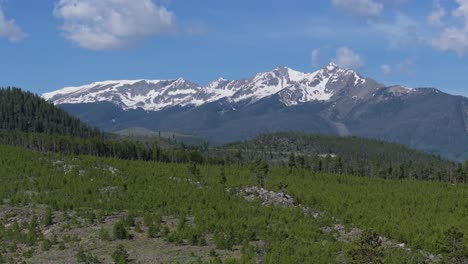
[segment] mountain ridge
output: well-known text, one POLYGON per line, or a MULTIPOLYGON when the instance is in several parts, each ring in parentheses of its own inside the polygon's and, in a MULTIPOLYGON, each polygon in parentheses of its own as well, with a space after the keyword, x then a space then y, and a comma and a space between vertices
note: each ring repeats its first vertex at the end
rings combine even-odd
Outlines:
MULTIPOLYGON (((172 80, 148 80, 144 79, 130 80, 116 80, 95 82, 87 85, 72 87, 67 87, 48 93, 44 93, 42 97, 55 104, 70 104, 110 101, 125 110, 140 108, 149 111, 157 111, 176 106, 191 106, 195 107, 223 99, 236 103, 241 102, 254 103, 264 98, 279 93, 282 103, 288 106, 314 101, 329 101, 337 94, 348 87, 365 87, 367 82, 373 87, 385 87, 369 78, 364 78, 355 71, 338 67, 335 63, 330 63, 321 69, 310 73, 297 71, 284 66, 278 66, 270 71, 258 73, 250 78, 235 80, 227 80, 221 77, 205 86, 198 85, 183 78, 172 80)), ((352 96, 358 97, 363 96, 356 93, 352 96)))

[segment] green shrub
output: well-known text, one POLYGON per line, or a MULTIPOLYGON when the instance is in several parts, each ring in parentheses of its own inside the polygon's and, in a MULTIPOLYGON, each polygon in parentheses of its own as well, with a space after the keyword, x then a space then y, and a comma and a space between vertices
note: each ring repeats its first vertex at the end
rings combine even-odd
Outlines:
POLYGON ((358 264, 365 263, 383 263, 383 250, 381 241, 378 235, 373 231, 365 230, 353 244, 351 248, 348 253, 349 262, 358 264))
POLYGON ((115 251, 111 254, 113 261, 117 264, 124 264, 129 263, 129 255, 127 251, 124 246, 120 244, 121 245, 118 245, 115 251))
POLYGON ((116 223, 113 228, 113 234, 115 239, 127 239, 129 238, 129 234, 126 228, 126 226, 124 222, 122 221, 120 221, 116 223))
POLYGON ((445 262, 457 264, 458 263, 465 263, 465 259, 467 258, 467 249, 463 243, 464 234, 458 229, 454 227, 450 227, 443 235, 442 238, 438 241, 439 253, 443 253, 443 258, 445 262))
POLYGON ((148 229, 148 237, 151 238, 157 238, 160 231, 160 230, 159 226, 155 224, 151 224, 148 229))
POLYGON ((60 241, 58 245, 59 250, 65 250, 66 248, 65 242, 64 241, 60 241))
POLYGON ((80 246, 79 250, 76 256, 76 259, 78 263, 82 263, 91 264, 100 263, 99 259, 95 256, 88 250, 86 250, 82 247, 80 246))
POLYGON ((129 213, 127 217, 124 220, 125 225, 128 227, 134 227, 135 225, 135 217, 133 213, 131 213, 133 212, 129 213))
POLYGON ((100 239, 104 241, 110 241, 111 239, 110 235, 107 229, 102 226, 99 231, 99 235, 98 233, 99 239, 100 239))
POLYGON ((42 241, 41 248, 43 251, 47 251, 51 249, 52 245, 52 242, 50 240, 46 239, 42 241))
POLYGON ((52 210, 49 206, 46 210, 43 220, 43 224, 46 226, 49 226, 53 224, 53 219, 52 210))
POLYGON ((140 233, 144 232, 143 231, 141 227, 140 223, 136 223, 135 226, 134 230, 136 231, 134 232, 140 233))

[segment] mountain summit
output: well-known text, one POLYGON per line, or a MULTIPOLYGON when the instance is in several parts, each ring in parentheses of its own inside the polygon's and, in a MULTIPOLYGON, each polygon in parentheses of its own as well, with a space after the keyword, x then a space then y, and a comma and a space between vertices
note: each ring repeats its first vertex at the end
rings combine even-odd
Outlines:
POLYGON ((74 104, 98 102, 110 102, 125 110, 140 108, 149 111, 157 111, 178 106, 191 106, 195 107, 222 99, 232 102, 240 102, 253 103, 270 96, 277 94, 283 104, 289 106, 314 101, 328 101, 344 90, 351 90, 363 86, 370 81, 374 86, 379 85, 371 80, 362 77, 354 71, 338 67, 336 64, 330 63, 321 69, 311 73, 301 72, 282 66, 267 72, 258 73, 253 77, 246 79, 229 81, 222 78, 217 79, 206 86, 202 86, 189 82, 182 78, 175 80, 122 80, 97 82, 82 86, 74 87, 67 87, 53 92, 42 94, 45 99, 55 104, 74 104))

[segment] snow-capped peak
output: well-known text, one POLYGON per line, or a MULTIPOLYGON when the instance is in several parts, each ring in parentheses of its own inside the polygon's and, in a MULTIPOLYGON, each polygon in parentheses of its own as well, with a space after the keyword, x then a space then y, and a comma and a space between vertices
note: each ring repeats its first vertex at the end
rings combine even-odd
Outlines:
POLYGON ((332 62, 330 62, 326 67, 327 70, 331 71, 337 69, 335 68, 339 68, 338 65, 332 62))
POLYGON ((186 82, 186 81, 183 77, 179 77, 179 78, 175 80, 174 84, 181 84, 186 82))
POLYGON ((198 106, 225 98, 232 102, 244 101, 248 103, 253 103, 264 98, 274 95, 279 95, 280 101, 287 105, 293 105, 313 101, 328 101, 337 93, 352 86, 360 86, 367 80, 361 77, 354 71, 341 68, 334 63, 330 63, 321 69, 310 73, 298 71, 284 66, 280 66, 266 72, 259 73, 249 79, 236 80, 230 81, 223 78, 219 78, 205 86, 201 86, 190 82, 181 77, 175 80, 119 80, 96 82, 86 85, 75 87, 68 87, 52 92, 43 94, 43 98, 57 104, 71 104, 101 102, 110 102, 126 109, 142 108, 149 111, 157 111, 176 106, 198 106))
POLYGON ((288 68, 288 75, 290 80, 293 81, 297 82, 301 81, 310 77, 310 74, 298 71, 288 68))
POLYGON ((139 82, 143 82, 154 84, 161 82, 163 80, 151 80, 140 79, 136 80, 113 80, 93 82, 93 83, 87 85, 72 87, 67 87, 51 92, 42 94, 42 97, 47 100, 50 100, 59 95, 68 95, 76 93, 82 93, 94 88, 100 87, 111 86, 115 89, 127 85, 133 85, 139 82))

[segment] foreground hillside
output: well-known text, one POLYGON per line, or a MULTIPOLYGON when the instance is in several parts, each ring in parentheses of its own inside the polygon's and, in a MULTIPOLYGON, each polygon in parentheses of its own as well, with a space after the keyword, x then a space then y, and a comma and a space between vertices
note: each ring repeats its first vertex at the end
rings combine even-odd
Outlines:
POLYGON ((429 182, 381 180, 311 172, 307 170, 265 166, 260 163, 253 167, 243 166, 222 166, 187 164, 169 164, 53 154, 39 154, 9 146, 0 146, 0 222, 0 260, 5 261, 35 263, 109 262, 115 257, 127 258, 145 263, 157 262, 268 263, 360 263, 368 261, 384 261, 388 263, 419 263, 424 260, 435 261, 441 258, 430 254, 434 253, 451 260, 463 260, 467 241, 459 237, 468 231, 468 225, 465 220, 468 186, 429 182), (266 200, 261 191, 247 187, 256 185, 279 193, 279 200, 266 200), (386 237, 384 242, 378 235, 386 237))

